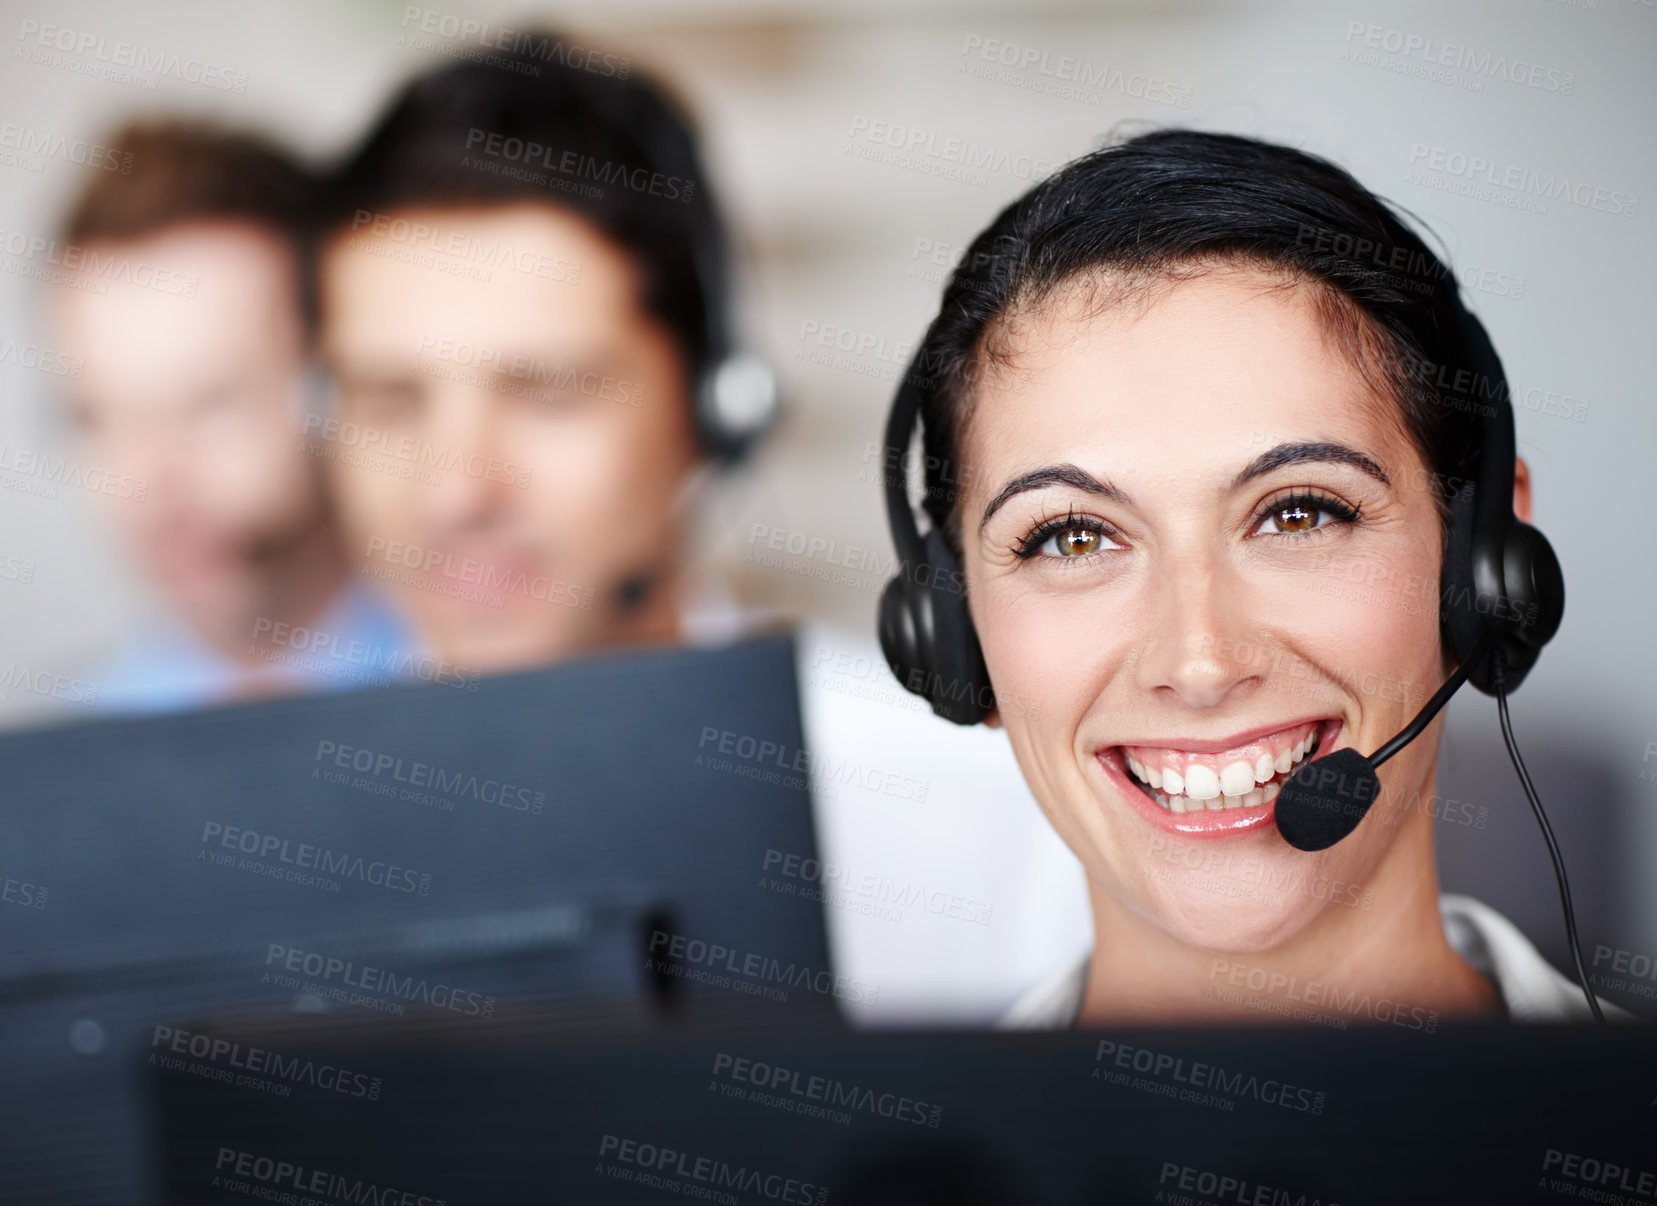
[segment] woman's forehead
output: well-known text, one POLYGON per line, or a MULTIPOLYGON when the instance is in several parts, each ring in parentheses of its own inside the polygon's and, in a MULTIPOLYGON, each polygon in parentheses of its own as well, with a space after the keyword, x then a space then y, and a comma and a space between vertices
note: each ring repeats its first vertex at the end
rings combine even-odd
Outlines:
POLYGON ((1348 354, 1330 336, 1310 288, 1289 288, 1258 273, 1218 272, 1172 283, 1136 304, 1103 309, 1063 298, 1021 314, 1004 332, 999 354, 978 379, 962 451, 987 469, 1002 460, 1073 459, 1078 448, 1096 447, 1121 459, 1161 455, 1169 468, 1213 462, 1248 461, 1270 443, 1293 439, 1337 438, 1376 445, 1376 453, 1396 454, 1406 443, 1397 405, 1377 392, 1348 354))

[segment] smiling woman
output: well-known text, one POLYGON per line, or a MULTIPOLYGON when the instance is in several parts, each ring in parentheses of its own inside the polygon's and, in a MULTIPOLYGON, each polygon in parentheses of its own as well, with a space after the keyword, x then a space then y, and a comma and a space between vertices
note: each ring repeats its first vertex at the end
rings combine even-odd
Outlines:
MULTIPOLYGON (((1039 984, 1008 1013, 1008 1025, 1292 1017, 1329 1024, 1464 1015, 1543 1019, 1585 1015, 1582 998, 1503 917, 1474 900, 1438 894, 1430 816, 1440 724, 1390 759, 1379 798, 1350 838, 1312 852, 1290 845, 1276 826, 1276 800, 1300 763, 1340 750, 1375 751, 1407 724, 1455 668, 1459 634, 1439 588, 1463 483, 1478 479, 1485 423, 1509 404, 1446 266, 1382 203, 1339 168, 1297 151, 1230 136, 1166 130, 1073 162, 1002 213, 974 243, 950 283, 895 410, 888 443, 905 443, 918 408, 930 471, 923 502, 933 528, 919 543, 929 582, 955 583, 965 608, 900 577, 882 603, 883 644, 898 676, 952 720, 1003 725, 1035 798, 1088 872, 1096 943, 1090 959, 1039 984), (1040 702, 1001 713, 958 685, 988 681, 995 696, 1040 702)), ((1521 461, 1513 467, 1512 512, 1530 520, 1530 476, 1521 461)), ((899 490, 888 501, 900 547, 913 524, 899 490)), ((1535 658, 1512 662, 1511 686, 1535 658)))

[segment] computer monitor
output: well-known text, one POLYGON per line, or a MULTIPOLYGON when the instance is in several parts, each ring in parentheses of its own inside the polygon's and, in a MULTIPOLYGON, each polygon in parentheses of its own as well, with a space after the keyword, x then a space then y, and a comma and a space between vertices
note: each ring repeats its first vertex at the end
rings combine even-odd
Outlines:
POLYGON ((185 1206, 255 1197, 300 1203, 659 1203, 676 1197, 731 1204, 786 1202, 810 1206, 959 1206, 1088 1202, 1255 1206, 1602 1201, 1649 1203, 1657 1194, 1657 1148, 1651 1141, 1657 1083, 1657 1028, 1445 1024, 1426 1031, 1382 1023, 1355 1027, 1125 1028, 1055 1032, 848 1033, 766 1012, 760 1002, 701 1002, 674 1018, 555 1005, 491 1032, 326 1019, 203 1019, 199 1028, 223 1049, 152 1068, 169 1203, 185 1206), (323 1092, 304 1080, 305 1067, 346 1067, 385 1086, 378 1097, 323 1092), (261 1075, 241 1083, 204 1074, 237 1061, 263 1060, 261 1075), (262 1053, 274 1051, 288 1062, 276 1073, 262 1053))
POLYGON ((778 850, 810 857, 815 849, 791 639, 775 635, 722 648, 607 655, 513 676, 269 701, 166 717, 107 721, 0 737, 7 803, 0 821, 0 872, 19 889, 0 909, 0 1039, 8 1088, 0 1102, 0 1179, 7 1201, 142 1202, 154 1181, 153 1134, 140 1094, 145 1057, 174 1041, 192 1017, 249 1007, 388 1020, 437 1016, 487 1028, 519 998, 598 994, 612 1000, 663 1000, 744 990, 794 1009, 834 1011, 834 987, 820 905, 767 887, 766 859, 778 850))

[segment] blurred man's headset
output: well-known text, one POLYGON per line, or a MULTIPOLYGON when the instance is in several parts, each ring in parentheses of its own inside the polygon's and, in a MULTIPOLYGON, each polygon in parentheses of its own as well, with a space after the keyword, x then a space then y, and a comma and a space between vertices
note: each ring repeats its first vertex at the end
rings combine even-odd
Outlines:
POLYGON ((701 445, 719 462, 735 463, 772 427, 780 410, 780 392, 774 371, 762 357, 742 347, 735 333, 736 321, 733 297, 731 257, 722 233, 716 230, 711 239, 696 239, 693 249, 707 316, 707 358, 695 384, 694 417, 701 445))
MULTIPOLYGON (((1504 370, 1485 329, 1451 289, 1451 303, 1459 319, 1474 397, 1458 400, 1476 415, 1477 476, 1449 495, 1450 519, 1440 583, 1440 629, 1458 668, 1404 730, 1369 757, 1350 747, 1302 764, 1274 802, 1277 827, 1291 847, 1311 851, 1326 849, 1354 831, 1380 793, 1377 768, 1421 733, 1465 680, 1497 699, 1502 731, 1513 765, 1544 834, 1555 868, 1576 974, 1595 1020, 1603 1019, 1584 970, 1562 858, 1512 733, 1506 698, 1522 681, 1560 625, 1564 606, 1564 579, 1555 553, 1541 531, 1517 518, 1512 508, 1516 453, 1514 416, 1504 370)), ((878 619, 881 647, 894 675, 907 690, 928 700, 936 714, 962 726, 979 723, 995 705, 994 692, 971 619, 959 561, 938 528, 922 533, 909 500, 905 458, 935 384, 923 371, 940 362, 938 351, 925 338, 902 379, 886 425, 883 485, 898 572, 881 595, 878 619)))
POLYGON ((767 361, 742 345, 735 295, 735 257, 728 233, 702 172, 692 132, 683 117, 664 114, 660 120, 636 124, 632 132, 647 144, 652 166, 664 173, 693 181, 699 194, 687 204, 687 235, 696 282, 702 300, 706 325, 704 354, 693 387, 693 418, 701 447, 717 464, 734 465, 768 432, 778 417, 782 402, 777 377, 767 361))

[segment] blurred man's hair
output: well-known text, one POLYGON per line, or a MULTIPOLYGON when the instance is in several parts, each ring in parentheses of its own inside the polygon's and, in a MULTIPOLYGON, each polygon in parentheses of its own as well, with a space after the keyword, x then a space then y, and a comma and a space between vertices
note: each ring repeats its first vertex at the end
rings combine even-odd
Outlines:
POLYGON ((376 216, 416 207, 464 209, 533 202, 568 211, 587 221, 628 256, 640 274, 641 305, 676 338, 692 381, 721 353, 727 246, 723 226, 707 186, 689 119, 659 84, 631 71, 628 60, 578 49, 554 32, 521 35, 513 52, 442 68, 409 81, 333 181, 323 233, 347 230, 365 214, 376 216))
POLYGON ((176 226, 213 223, 243 223, 277 234, 292 251, 300 306, 308 333, 315 328, 316 306, 311 265, 319 189, 312 173, 284 149, 257 135, 201 123, 171 121, 129 123, 107 143, 118 162, 130 165, 130 171, 96 173, 71 209, 62 232, 65 241, 76 246, 99 241, 129 241, 154 236, 176 226))

